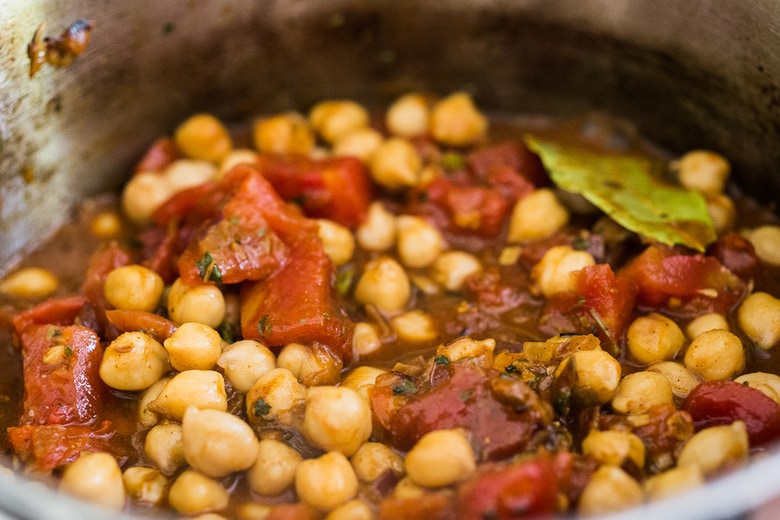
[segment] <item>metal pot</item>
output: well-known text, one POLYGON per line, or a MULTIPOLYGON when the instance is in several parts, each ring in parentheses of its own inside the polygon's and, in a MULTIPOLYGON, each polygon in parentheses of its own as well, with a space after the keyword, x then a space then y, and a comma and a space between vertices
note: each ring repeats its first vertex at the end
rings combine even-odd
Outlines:
MULTIPOLYGON (((145 146, 193 111, 210 111, 225 119, 238 119, 258 112, 307 107, 323 97, 350 97, 371 105, 384 104, 410 89, 444 93, 467 89, 486 111, 566 114, 595 109, 634 121, 641 133, 674 152, 702 146, 720 151, 732 161, 736 178, 747 191, 765 201, 776 200, 780 190, 780 56, 780 3, 755 0, 724 2, 661 0, 329 0, 221 0, 212 2, 135 0, 125 2, 0 0, 0 274, 71 215, 69 210, 85 196, 118 187, 145 146), (47 22, 46 33, 55 36, 80 17, 93 21, 92 39, 85 52, 66 68, 45 67, 31 79, 26 47, 40 23, 47 22)), ((780 494, 780 454, 775 453, 728 477, 693 492, 625 514, 619 518, 731 518, 780 494)), ((72 501, 1 473, 0 507, 19 517, 70 518, 77 507, 72 501)))

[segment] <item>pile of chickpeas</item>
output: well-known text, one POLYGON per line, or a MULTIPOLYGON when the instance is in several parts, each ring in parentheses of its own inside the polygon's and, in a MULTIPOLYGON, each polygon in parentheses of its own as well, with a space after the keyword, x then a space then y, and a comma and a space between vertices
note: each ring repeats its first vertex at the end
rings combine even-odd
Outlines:
MULTIPOLYGON (((291 343, 275 351, 255 340, 225 341, 218 331, 221 324, 238 319, 238 298, 215 284, 188 286, 179 279, 168 287, 156 272, 135 263, 111 271, 103 293, 112 308, 161 312, 179 327, 163 342, 142 331, 124 332, 106 347, 99 375, 108 386, 134 396, 144 447, 138 464, 123 468, 108 453, 86 453, 64 469, 60 486, 64 491, 119 511, 128 503, 171 507, 183 516, 212 520, 227 518, 220 512, 242 519, 263 519, 280 499, 302 501, 330 520, 375 518, 378 509, 360 491, 389 470, 399 479, 391 496, 414 497, 454 485, 474 475, 478 464, 465 429, 437 430, 423 436, 407 454, 371 439, 374 424, 368 391, 387 369, 358 363, 333 374, 333 358, 309 345, 291 343), (249 424, 260 415, 278 425, 296 428, 313 450, 305 451, 275 435, 261 436, 249 424), (231 504, 231 489, 240 474, 255 499, 231 504), (229 389, 243 394, 247 409, 230 413, 229 389)), ((370 113, 357 102, 338 100, 320 102, 307 114, 289 113, 259 118, 252 125, 253 148, 236 148, 229 129, 210 114, 198 114, 183 122, 173 136, 183 156, 159 172, 136 172, 121 192, 121 209, 98 212, 87 224, 93 235, 111 240, 122 235, 126 221, 141 227, 150 223, 153 212, 175 193, 210 180, 218 180, 235 164, 257 161, 258 154, 305 154, 312 157, 353 156, 364 162, 374 183, 387 193, 400 194, 441 175, 441 166, 422 155, 412 139, 427 134, 442 149, 466 149, 487 142, 490 124, 466 93, 456 93, 440 99, 413 93, 396 100, 384 113, 383 132, 371 126, 370 113)), ((747 348, 733 327, 766 352, 780 344, 780 298, 758 291, 743 299, 732 322, 722 314, 705 314, 683 325, 657 312, 639 316, 627 327, 627 356, 639 369, 628 374, 594 336, 558 337, 527 343, 521 353, 497 352, 494 339, 444 341, 428 353, 502 370, 511 360, 522 359, 545 365, 553 377, 574 369, 576 390, 591 396, 595 403, 640 425, 653 405, 678 403, 703 380, 733 380, 747 384, 780 403, 780 376, 762 372, 745 373, 747 348), (579 342, 562 360, 552 354, 564 340, 579 342)), ((441 336, 432 315, 414 307, 414 292, 462 294, 469 278, 486 269, 481 252, 452 248, 442 231, 421 216, 397 213, 382 198, 371 203, 366 220, 354 230, 324 218, 317 221, 323 248, 337 268, 352 262, 359 248, 369 257, 356 275, 352 295, 366 313, 354 328, 353 346, 356 360, 392 346, 390 339, 427 346, 441 336)), ((739 421, 694 433, 658 473, 640 482, 620 467, 628 460, 645 468, 645 447, 637 435, 623 430, 592 431, 582 442, 582 452, 600 464, 575 507, 586 515, 619 510, 698 485, 723 469, 747 461, 750 449, 745 424, 739 421)), ((550 237, 571 222, 571 211, 553 188, 540 188, 516 202, 511 211, 499 264, 514 263, 523 244, 550 237)), ((735 227, 735 204, 724 191, 729 173, 729 162, 711 151, 692 151, 674 163, 681 185, 704 194, 719 234, 735 227)), ((575 288, 571 273, 597 263, 590 253, 565 245, 551 246, 531 271, 532 292, 542 298, 575 288)), ((56 272, 29 266, 0 281, 0 291, 10 296, 42 299, 57 292, 56 272)), ((741 231, 766 265, 780 266, 780 225, 768 224, 741 231)))

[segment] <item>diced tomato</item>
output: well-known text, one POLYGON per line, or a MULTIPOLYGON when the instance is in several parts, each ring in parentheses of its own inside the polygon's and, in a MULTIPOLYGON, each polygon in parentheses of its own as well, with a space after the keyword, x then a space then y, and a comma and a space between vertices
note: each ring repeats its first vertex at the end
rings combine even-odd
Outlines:
POLYGON ((141 331, 151 336, 158 341, 162 342, 173 334, 177 328, 177 325, 171 321, 156 314, 139 310, 107 310, 106 314, 108 321, 112 323, 120 332, 137 331, 141 331))
POLYGON ((104 340, 113 340, 118 334, 113 325, 106 319, 105 312, 109 306, 104 293, 105 281, 111 271, 117 268, 130 264, 131 260, 129 254, 113 242, 110 246, 96 253, 91 258, 87 270, 84 284, 82 286, 82 293, 86 296, 90 309, 94 315, 82 320, 87 323, 95 322, 93 327, 104 340))
POLYGON ((200 205, 205 197, 215 190, 216 183, 212 181, 208 181, 196 186, 179 191, 166 200, 162 205, 155 210, 152 216, 152 220, 157 224, 161 226, 166 224, 174 220, 181 219, 188 215, 200 205))
POLYGON ((708 254, 716 258, 728 269, 743 280, 753 280, 760 281, 763 276, 763 268, 752 244, 746 239, 740 235, 734 232, 726 234, 708 248, 708 254))
POLYGON ((135 168, 135 173, 144 172, 158 172, 163 170, 181 156, 180 152, 173 139, 169 137, 161 137, 152 144, 138 163, 135 168))
POLYGON ((77 295, 48 300, 32 308, 23 311, 13 316, 13 323, 17 334, 20 335, 31 325, 36 325, 49 324, 63 326, 73 324, 81 310, 86 303, 86 299, 83 296, 77 295))
POLYGON ((467 163, 476 176, 484 181, 489 179, 490 173, 506 167, 510 168, 515 172, 536 187, 546 186, 550 184, 550 180, 539 157, 528 149, 522 141, 507 141, 491 147, 483 148, 469 154, 467 163))
POLYGON ((501 166, 499 167, 493 167, 488 174, 487 182, 488 186, 496 188, 501 195, 510 202, 513 203, 534 191, 535 186, 513 168, 508 166, 501 166))
POLYGON ((585 307, 590 318, 596 325, 599 337, 604 341, 618 342, 622 336, 630 320, 635 306, 636 288, 632 279, 620 276, 615 276, 609 264, 599 264, 582 268, 576 275, 576 292, 585 299, 585 307))
POLYGON ((449 218, 447 225, 449 230, 458 233, 471 234, 487 238, 492 238, 497 236, 503 228, 509 208, 509 201, 500 194, 497 189, 480 186, 463 186, 439 176, 422 189, 426 194, 427 201, 443 209, 449 218))
POLYGON ((358 226, 364 219, 371 201, 371 182, 365 167, 356 157, 341 157, 316 160, 303 156, 288 155, 290 156, 264 155, 259 158, 260 169, 264 177, 269 180, 281 197, 286 200, 299 202, 307 216, 315 218, 326 218, 351 228, 358 226))
POLYGON ((418 497, 404 498, 389 497, 380 503, 378 516, 378 520, 446 520, 458 517, 451 497, 443 493, 430 493, 418 497))
POLYGON ((757 389, 732 381, 706 381, 696 386, 688 395, 682 406, 692 417, 697 429, 718 425, 729 424, 740 419, 746 424, 751 446, 762 445, 780 437, 780 405, 757 389))

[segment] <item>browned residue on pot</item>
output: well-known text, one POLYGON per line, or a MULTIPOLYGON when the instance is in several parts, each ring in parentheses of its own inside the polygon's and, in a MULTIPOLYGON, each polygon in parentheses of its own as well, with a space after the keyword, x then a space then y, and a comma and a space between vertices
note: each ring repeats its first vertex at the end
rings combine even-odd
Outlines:
POLYGON ((42 36, 46 23, 40 24, 27 48, 27 53, 30 59, 30 77, 33 77, 46 62, 56 67, 68 66, 73 60, 85 50, 91 36, 92 26, 91 22, 83 19, 79 19, 73 23, 57 38, 42 36))

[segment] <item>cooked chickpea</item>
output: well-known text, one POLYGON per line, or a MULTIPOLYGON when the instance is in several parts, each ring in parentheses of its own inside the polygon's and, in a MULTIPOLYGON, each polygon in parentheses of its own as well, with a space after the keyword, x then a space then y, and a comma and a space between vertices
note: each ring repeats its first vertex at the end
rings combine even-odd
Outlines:
POLYGON ((402 457, 385 444, 374 442, 365 442, 351 458, 351 462, 357 476, 362 482, 372 482, 389 470, 398 477, 404 473, 404 465, 402 457))
POLYGON ((344 264, 351 260, 355 247, 355 240, 351 232, 348 228, 330 220, 324 219, 317 220, 318 226, 318 235, 322 243, 324 251, 336 266, 344 264))
POLYGON ((381 186, 390 190, 397 190, 418 185, 420 181, 420 171, 422 167, 422 160, 417 150, 408 140, 396 137, 387 139, 377 147, 372 156, 369 167, 373 180, 381 186))
POLYGON ((701 333, 692 340, 685 353, 684 360, 685 366, 706 380, 723 380, 731 378, 739 374, 745 368, 745 356, 743 346, 739 337, 728 331, 715 329, 701 333))
POLYGON ((375 326, 366 322, 357 322, 353 332, 353 348, 359 356, 367 355, 379 349, 382 344, 375 326))
POLYGON ((306 398, 306 406, 302 431, 308 440, 314 445, 326 451, 337 451, 347 456, 354 454, 358 449, 369 437, 372 431, 372 419, 371 410, 366 401, 356 392, 349 388, 341 386, 318 386, 309 389, 306 398))
POLYGON ((117 309, 130 310, 140 310, 150 312, 154 311, 159 304, 164 290, 164 281, 155 271, 140 265, 134 264, 116 268, 110 271, 106 278, 104 288, 104 295, 109 304, 117 309))
POLYGON ((390 213, 380 201, 371 202, 365 221, 356 229, 356 238, 361 247, 370 251, 385 251, 391 248, 395 243, 396 230, 395 217, 391 212, 390 213))
POLYGON ((652 365, 647 368, 648 372, 658 372, 668 380, 671 385, 673 394, 679 398, 685 398, 693 388, 697 386, 700 382, 696 375, 682 364, 674 361, 664 361, 652 365))
POLYGON ((598 406, 609 402, 614 396, 621 378, 621 367, 618 361, 608 353, 601 350, 585 350, 575 352, 566 357, 559 365, 555 371, 555 378, 565 377, 572 382, 572 396, 585 406, 598 406))
POLYGON ((272 154, 299 154, 306 155, 313 149, 315 142, 314 134, 307 120, 299 113, 292 112, 259 119, 253 124, 253 138, 256 149, 263 153, 272 154))
POLYGON ((678 179, 681 185, 687 188, 705 193, 722 193, 729 177, 731 168, 729 162, 722 156, 714 152, 706 150, 693 150, 685 154, 672 165, 678 171, 678 179))
POLYGON ((637 361, 643 364, 649 364, 671 359, 684 347, 685 339, 682 331, 674 321, 657 313, 653 313, 636 318, 628 327, 626 339, 628 351, 637 361))
POLYGON ((477 144, 485 139, 488 127, 487 118, 477 110, 470 95, 459 91, 435 103, 431 111, 430 120, 430 132, 434 139, 443 145, 459 147, 477 144))
POLYGON ((228 506, 229 500, 228 491, 217 481, 194 470, 188 469, 181 473, 171 486, 168 497, 169 503, 180 513, 190 515, 222 510, 228 506))
POLYGON ((483 360, 479 365, 488 367, 493 365, 493 355, 496 345, 495 339, 491 338, 487 338, 483 340, 476 340, 470 337, 458 337, 439 346, 436 351, 436 356, 442 356, 453 362, 464 359, 477 360, 483 360))
POLYGON ((164 423, 152 427, 147 433, 144 443, 144 451, 147 457, 159 470, 164 475, 172 475, 179 469, 185 465, 186 461, 183 448, 182 437, 182 425, 175 423, 164 423))
POLYGON ((301 382, 317 374, 328 370, 331 363, 329 359, 324 357, 322 353, 308 346, 297 343, 289 343, 282 348, 277 357, 277 366, 288 370, 301 382))
POLYGON ((416 484, 407 476, 400 479, 393 490, 391 496, 395 498, 408 499, 418 498, 427 494, 428 490, 424 487, 416 484))
POLYGON ((174 132, 174 139, 177 146, 185 156, 194 159, 201 159, 217 163, 233 147, 231 138, 227 130, 221 122, 212 115, 206 113, 193 115, 182 123, 174 132))
POLYGON ((355 102, 346 100, 333 100, 322 102, 314 106, 309 114, 309 122, 316 132, 326 141, 332 144, 351 132, 369 126, 369 115, 365 108, 355 102))
POLYGON ((364 267, 363 272, 356 286, 354 295, 356 300, 364 304, 373 304, 382 312, 394 312, 403 309, 411 297, 411 287, 409 279, 403 267, 393 259, 389 257, 382 256, 367 263, 364 267))
POLYGON ((218 332, 212 328, 201 323, 187 322, 181 324, 170 337, 165 340, 163 345, 168 354, 172 367, 179 371, 194 370, 207 370, 214 367, 222 351, 222 341, 218 332))
POLYGON ((298 466, 295 479, 295 488, 300 499, 311 506, 322 511, 329 511, 357 496, 359 484, 353 469, 347 458, 341 452, 329 452, 317 458, 304 460, 298 466))
POLYGON ((100 212, 93 217, 89 223, 89 230, 92 235, 101 238, 112 238, 117 236, 120 232, 122 228, 122 222, 119 215, 114 211, 107 210, 100 212))
POLYGON ((733 229, 734 223, 736 216, 736 207, 731 198, 724 194, 719 193, 717 194, 708 194, 705 196, 707 209, 708 214, 718 235, 722 235, 733 229))
POLYGON ((166 179, 161 174, 150 172, 140 172, 132 177, 124 187, 121 197, 121 205, 123 212, 128 219, 137 224, 146 224, 150 222, 152 215, 173 193, 166 179))
POLYGON ((364 163, 369 163, 371 158, 384 139, 381 133, 374 129, 370 128, 362 128, 349 133, 339 139, 335 144, 333 148, 333 152, 334 156, 349 156, 356 157, 364 163))
POLYGON ((125 492, 121 469, 113 456, 105 452, 88 453, 84 452, 73 462, 65 468, 59 486, 60 490, 72 495, 117 511, 121 510, 125 503, 125 492))
POLYGON ((426 487, 437 487, 450 485, 466 478, 476 469, 476 461, 474 452, 464 432, 460 430, 434 430, 422 436, 407 454, 405 462, 407 474, 414 483, 426 487))
POLYGON ((776 225, 763 225, 748 232, 746 238, 751 242, 755 249, 755 253, 761 261, 776 266, 780 266, 780 226, 776 225))
POLYGON ((227 153, 220 162, 217 173, 217 178, 221 178, 229 171, 239 164, 248 164, 252 165, 256 164, 259 158, 259 154, 253 150, 249 149, 234 149, 227 153))
POLYGON ((435 281, 444 287, 447 291, 460 291, 466 283, 468 278, 482 271, 482 265, 478 258, 471 254, 461 251, 449 251, 441 254, 434 262, 432 276, 435 281))
POLYGON ((430 110, 428 102, 424 96, 419 94, 407 94, 396 100, 388 109, 386 113, 385 120, 388 131, 392 134, 400 137, 409 138, 426 134, 428 131, 430 116, 430 110))
POLYGON ((675 467, 661 473, 651 476, 645 480, 643 487, 648 499, 655 500, 675 495, 689 489, 697 487, 704 483, 704 478, 698 466, 692 465, 675 467))
POLYGON ((569 220, 569 214, 565 207, 561 205, 552 190, 545 188, 536 190, 517 201, 513 208, 510 219, 507 241, 512 242, 517 242, 540 239, 551 235, 567 224, 569 220))
POLYGON ((355 368, 344 377, 341 383, 342 387, 350 388, 356 392, 367 401, 369 400, 368 390, 375 386, 376 377, 387 372, 379 368, 371 367, 366 365, 362 365, 355 368))
POLYGON ((415 309, 395 316, 390 320, 390 324, 400 341, 411 343, 424 343, 432 341, 436 339, 438 335, 436 324, 431 315, 420 310, 415 309))
POLYGON ((338 506, 328 513, 324 520, 374 520, 374 514, 369 506, 364 502, 358 499, 354 499, 338 506))
POLYGON ((292 424, 294 409, 306 399, 306 389, 289 370, 282 368, 275 368, 261 376, 248 392, 246 396, 247 415, 251 418, 260 418, 273 419, 283 425, 288 425, 292 424))
POLYGON ((641 414, 646 412, 655 405, 673 403, 673 393, 671 383, 661 374, 657 372, 643 371, 627 375, 620 382, 612 401, 612 407, 616 412, 624 414, 641 414))
POLYGON ((227 410, 227 397, 223 375, 213 370, 188 370, 177 374, 167 382, 159 396, 147 406, 149 410, 180 422, 188 406, 194 406, 201 409, 227 410))
POLYGON ((729 425, 715 426, 703 429, 692 436, 685 444, 679 454, 677 462, 679 467, 693 465, 698 466, 702 473, 707 476, 727 467, 744 463, 748 459, 749 443, 745 422, 736 421, 729 425))
POLYGON ((575 282, 571 274, 587 266, 595 265, 595 261, 592 255, 585 251, 578 251, 567 245, 552 246, 532 269, 532 277, 538 288, 545 297, 561 292, 575 290, 575 282))
POLYGON ((249 468, 257 458, 259 441, 249 424, 231 413, 215 410, 200 410, 191 406, 185 413, 182 422, 182 443, 185 458, 191 467, 210 477, 222 477, 234 472, 249 468))
POLYGON ((403 215, 396 218, 397 240, 396 246, 399 258, 404 265, 413 268, 420 268, 429 266, 436 260, 445 247, 444 238, 436 227, 420 217, 403 215))
POLYGON ((248 392, 254 383, 263 375, 276 367, 276 358, 271 350, 261 343, 253 340, 240 340, 230 345, 221 352, 216 364, 223 369, 225 376, 235 389, 243 393, 248 392))
POLYGON ((697 317, 690 322, 686 328, 685 331, 688 338, 692 339, 704 332, 717 329, 729 331, 729 326, 727 320, 722 314, 716 313, 708 313, 697 317))
POLYGON ((739 307, 737 315, 739 325, 743 332, 761 349, 767 350, 780 343, 780 299, 763 292, 757 292, 748 296, 739 307))
POLYGON ((194 322, 201 323, 213 328, 218 327, 224 318, 226 310, 226 302, 221 290, 216 285, 206 284, 188 286, 179 278, 172 285, 168 295, 167 308, 170 319, 177 323, 194 322))
POLYGON ((134 466, 125 470, 122 475, 125 489, 128 494, 132 499, 149 504, 158 505, 163 501, 168 485, 168 479, 158 470, 154 468, 138 466, 134 466))
POLYGON ((644 497, 641 486, 623 470, 616 466, 604 465, 597 469, 585 487, 579 499, 578 508, 579 512, 586 516, 592 516, 610 513, 626 509, 639 504, 643 501, 644 497))
POLYGON ((58 288, 59 282, 58 278, 50 271, 46 269, 34 267, 29 267, 18 270, 0 282, 0 292, 9 296, 20 298, 43 298, 50 295, 58 288))
POLYGON ((583 454, 591 456, 602 464, 621 466, 629 459, 639 470, 645 467, 645 447, 641 439, 632 433, 625 431, 608 430, 604 431, 592 430, 583 441, 582 446, 583 454))
POLYGON ((741 376, 735 379, 736 382, 743 384, 760 391, 773 400, 780 404, 780 376, 764 372, 752 372, 741 376))
POLYGON ((148 409, 148 405, 158 397, 167 383, 170 379, 170 377, 163 377, 150 386, 142 393, 138 402, 138 419, 143 426, 150 427, 156 424, 159 419, 158 415, 148 409))
POLYGON ((197 186, 216 177, 218 172, 215 165, 207 161, 197 160, 179 159, 170 164, 162 173, 172 193, 176 193, 192 187, 197 186))
POLYGON ((168 355, 162 345, 151 337, 141 332, 126 332, 117 337, 105 350, 100 364, 99 373, 101 378, 108 386, 121 390, 133 391, 146 389, 160 379, 170 368, 168 355))
POLYGON ((283 442, 273 439, 262 439, 259 444, 257 457, 252 466, 246 473, 252 491, 263 496, 276 496, 284 492, 293 485, 298 466, 303 459, 300 453, 283 442))

